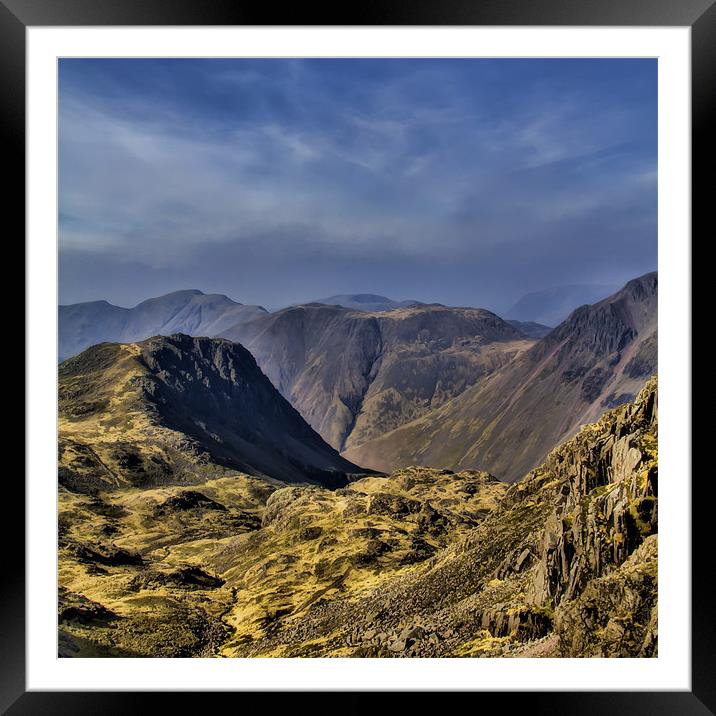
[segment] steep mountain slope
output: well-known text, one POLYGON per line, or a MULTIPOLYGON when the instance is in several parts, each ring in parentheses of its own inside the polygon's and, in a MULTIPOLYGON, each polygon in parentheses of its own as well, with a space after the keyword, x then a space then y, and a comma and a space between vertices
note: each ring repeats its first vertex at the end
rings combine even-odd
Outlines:
POLYGON ((356 310, 375 312, 392 310, 398 308, 425 305, 418 301, 410 300, 396 301, 387 297, 373 294, 342 294, 312 301, 311 303, 317 303, 325 305, 333 305, 356 310))
POLYGON ((541 461, 552 447, 576 432, 580 425, 597 419, 604 410, 632 399, 657 367, 657 273, 652 273, 631 281, 620 291, 597 304, 579 308, 563 323, 513 361, 447 403, 416 420, 380 437, 349 448, 344 454, 352 461, 385 471, 412 464, 459 469, 485 469, 503 479, 516 480, 541 461))
POLYGON ((594 303, 603 299, 615 291, 616 286, 594 285, 570 285, 556 287, 530 293, 522 297, 504 314, 507 319, 514 319, 525 322, 534 322, 554 326, 562 322, 579 306, 594 303))
POLYGON ((338 490, 275 485, 243 476, 211 480, 198 488, 119 489, 92 497, 60 489, 60 652, 61 656, 495 657, 649 657, 657 655, 657 433, 657 385, 653 378, 633 403, 614 409, 556 450, 522 481, 509 487, 485 473, 408 468, 386 478, 366 477, 338 490))
POLYGON ((286 309, 236 326, 223 335, 247 347, 271 381, 325 440, 338 449, 354 446, 412 420, 464 391, 532 345, 532 341, 494 314, 481 309, 453 308, 435 305, 404 308, 383 312, 352 311, 341 307, 309 304, 286 309))
POLYGON ((60 483, 74 489, 105 489, 119 486, 198 482, 222 473, 221 468, 293 482, 309 482, 332 486, 345 484, 348 475, 361 470, 341 457, 316 434, 270 383, 247 350, 226 340, 189 337, 179 334, 168 337, 155 337, 136 344, 100 344, 59 365, 59 417, 60 483))
POLYGON ((248 306, 237 303, 225 296, 216 294, 207 295, 197 290, 185 290, 150 299, 128 309, 102 301, 59 306, 59 361, 77 354, 89 346, 108 341, 119 342, 135 342, 156 335, 169 335, 176 333, 214 337, 234 325, 266 313, 265 309, 257 306, 248 306))

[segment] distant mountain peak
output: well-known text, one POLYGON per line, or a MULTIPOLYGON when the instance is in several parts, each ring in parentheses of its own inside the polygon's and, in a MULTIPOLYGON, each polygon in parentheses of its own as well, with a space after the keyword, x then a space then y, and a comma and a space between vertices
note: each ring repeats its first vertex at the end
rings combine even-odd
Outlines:
POLYGON ((202 291, 198 289, 180 289, 175 291, 170 292, 159 297, 160 298, 168 296, 177 295, 205 295, 202 291))
POLYGON ((350 297, 356 302, 362 303, 381 302, 396 302, 391 299, 384 296, 373 294, 354 294, 350 297))
POLYGON ((607 297, 620 287, 613 285, 579 284, 570 284, 561 286, 551 287, 527 293, 514 303, 504 314, 504 318, 528 322, 533 322, 548 326, 555 326, 563 321, 579 306, 593 304, 607 297))
POLYGON ((77 354, 91 345, 109 341, 130 342, 139 341, 158 334, 184 333, 193 335, 218 336, 237 324, 266 314, 266 310, 258 306, 243 305, 222 294, 207 294, 197 289, 184 289, 146 300, 131 308, 120 307, 104 301, 99 301, 59 306, 59 360, 77 354))
POLYGON ((204 296, 203 292, 197 289, 181 289, 179 290, 169 292, 156 297, 151 297, 140 302, 136 307, 141 306, 148 303, 161 302, 179 298, 183 298, 189 300, 193 297, 200 296, 204 296))

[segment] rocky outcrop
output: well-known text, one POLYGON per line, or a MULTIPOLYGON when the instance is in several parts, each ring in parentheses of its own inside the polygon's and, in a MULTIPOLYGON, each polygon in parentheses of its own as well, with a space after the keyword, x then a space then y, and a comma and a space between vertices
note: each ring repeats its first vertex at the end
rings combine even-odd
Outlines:
POLYGON ((608 421, 585 427, 573 441, 551 453, 541 470, 558 480, 560 487, 554 499, 554 507, 548 518, 538 550, 539 559, 528 597, 533 603, 557 605, 578 595, 586 583, 623 562, 646 538, 657 531, 657 404, 656 387, 653 381, 646 386, 636 404, 625 407, 608 421))
POLYGON ((555 632, 559 639, 559 651, 567 656, 608 657, 657 657, 658 628, 657 589, 657 535, 651 535, 625 560, 619 568, 589 582, 576 599, 564 602, 555 614, 555 632))

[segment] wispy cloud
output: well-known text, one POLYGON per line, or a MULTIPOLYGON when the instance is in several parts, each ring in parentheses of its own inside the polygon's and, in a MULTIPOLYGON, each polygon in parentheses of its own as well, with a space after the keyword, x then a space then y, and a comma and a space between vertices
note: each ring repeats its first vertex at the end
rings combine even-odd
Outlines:
POLYGON ((342 289, 383 291, 430 301, 507 303, 521 290, 555 282, 557 263, 571 284, 593 271, 616 273, 654 267, 656 251, 655 67, 623 63, 619 66, 554 64, 540 66, 496 61, 147 61, 143 66, 97 61, 61 63, 60 132, 60 252, 71 283, 61 276, 64 301, 97 298, 103 286, 90 277, 79 282, 82 265, 120 273, 118 265, 134 266, 135 285, 125 286, 123 296, 100 296, 130 302, 128 294, 149 295, 157 274, 212 289, 212 278, 225 274, 216 264, 234 262, 241 277, 232 293, 241 300, 259 292, 260 279, 243 275, 245 266, 264 278, 265 304, 278 294, 277 284, 297 287, 304 275, 303 298, 342 289), (429 271, 464 276, 470 267, 481 290, 452 281, 432 282, 429 271), (318 261, 328 275, 323 281, 314 269, 318 261))

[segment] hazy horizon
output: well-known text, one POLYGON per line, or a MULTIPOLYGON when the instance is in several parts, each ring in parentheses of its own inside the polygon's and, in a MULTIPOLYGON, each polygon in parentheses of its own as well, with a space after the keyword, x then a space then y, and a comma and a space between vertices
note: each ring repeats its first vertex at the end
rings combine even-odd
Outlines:
POLYGON ((240 303, 263 305, 269 310, 338 294, 363 293, 503 311, 527 293, 574 284, 618 286, 657 267, 656 61, 631 59, 561 60, 123 60, 61 59, 60 64, 60 142, 59 297, 62 304, 102 299, 129 308, 148 298, 187 288, 223 294, 240 303))
MULTIPOLYGON (((60 301, 59 306, 75 305, 79 303, 89 303, 101 301, 105 301, 121 308, 131 309, 148 300, 161 297, 169 294, 190 291, 198 291, 205 295, 222 295, 235 302, 246 305, 256 305, 264 308, 270 312, 275 312, 289 307, 341 296, 360 295, 367 295, 365 291, 345 292, 328 296, 312 296, 287 304, 273 305, 267 302, 261 302, 249 304, 238 297, 223 292, 206 290, 192 286, 169 290, 163 293, 147 295, 131 303, 122 304, 111 301, 105 298, 99 298, 67 303, 60 301)), ((471 304, 450 304, 434 300, 417 298, 413 296, 388 296, 384 294, 371 294, 379 297, 393 300, 397 302, 414 300, 427 304, 440 304, 450 307, 483 308, 498 313, 500 312, 490 306, 471 304)), ((582 284, 578 286, 571 285, 548 287, 543 291, 561 288, 590 288, 604 294, 604 298, 621 288, 623 284, 608 286, 596 284, 582 284)), ((518 298, 525 298, 531 294, 526 294, 518 298)), ((507 310, 513 306, 506 306, 507 310)))

